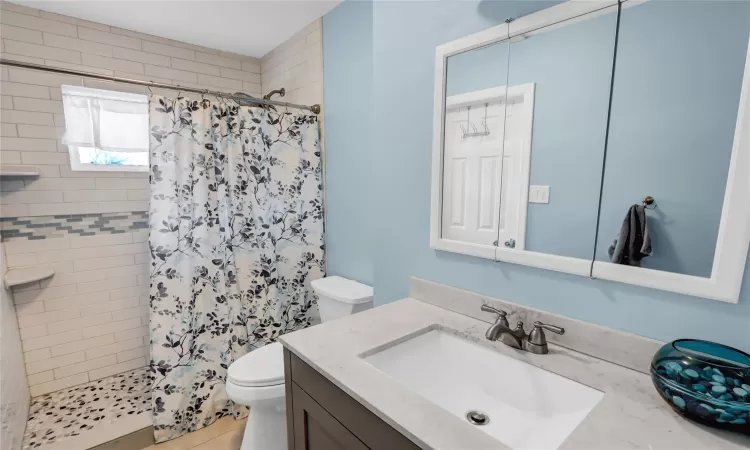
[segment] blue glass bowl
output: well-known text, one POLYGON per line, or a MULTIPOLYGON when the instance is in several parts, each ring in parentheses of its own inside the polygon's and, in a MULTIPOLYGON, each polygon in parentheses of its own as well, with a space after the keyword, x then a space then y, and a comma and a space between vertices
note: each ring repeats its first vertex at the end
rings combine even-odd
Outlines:
POLYGON ((682 339, 664 345, 655 355, 651 364, 651 378, 657 390, 665 401, 678 413, 688 418, 711 426, 728 429, 750 434, 750 355, 739 350, 712 342, 688 339, 682 339))

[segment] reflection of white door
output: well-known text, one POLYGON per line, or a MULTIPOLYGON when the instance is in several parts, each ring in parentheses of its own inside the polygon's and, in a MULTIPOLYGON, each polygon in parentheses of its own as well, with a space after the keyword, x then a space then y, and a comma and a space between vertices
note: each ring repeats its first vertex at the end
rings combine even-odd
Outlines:
POLYGON ((522 112, 530 106, 522 101, 514 101, 511 95, 507 110, 508 124, 503 123, 505 94, 503 89, 501 98, 497 98, 497 88, 448 98, 446 116, 443 175, 442 238, 451 240, 491 246, 496 244, 503 248, 506 242, 515 244, 515 248, 524 249, 526 207, 528 194, 528 174, 530 143, 531 115, 522 112), (485 112, 490 135, 463 137, 463 129, 474 131, 472 124, 480 131, 484 129, 485 112), (517 121, 525 119, 528 124, 522 124, 517 121), (496 96, 488 95, 490 90, 496 96))

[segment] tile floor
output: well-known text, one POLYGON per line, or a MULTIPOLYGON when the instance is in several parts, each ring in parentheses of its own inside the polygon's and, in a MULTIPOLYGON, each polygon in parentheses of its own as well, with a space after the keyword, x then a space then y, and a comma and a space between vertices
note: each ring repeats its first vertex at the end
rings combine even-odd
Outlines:
MULTIPOLYGON (((24 438, 23 450, 80 450, 92 447, 91 443, 100 444, 150 426, 151 397, 147 390, 149 385, 147 368, 142 368, 82 385, 33 398, 24 438), (141 418, 145 420, 132 420, 141 418)), ((149 446, 145 450, 239 450, 246 420, 236 420, 231 417, 224 417, 207 427, 168 442, 149 446)), ((141 450, 131 447, 126 450, 141 450)))
POLYGON ((213 424, 207 427, 172 440, 163 443, 150 446, 142 450, 239 450, 243 435, 246 420, 236 420, 231 417, 225 417, 218 420, 213 424))
POLYGON ((29 450, 48 447, 71 449, 78 448, 87 436, 100 435, 106 440, 107 434, 115 438, 135 430, 119 429, 137 423, 150 423, 151 397, 147 390, 149 385, 147 368, 142 368, 92 382, 33 398, 31 404, 23 444, 23 450, 29 450), (144 420, 133 420, 141 417, 144 420))

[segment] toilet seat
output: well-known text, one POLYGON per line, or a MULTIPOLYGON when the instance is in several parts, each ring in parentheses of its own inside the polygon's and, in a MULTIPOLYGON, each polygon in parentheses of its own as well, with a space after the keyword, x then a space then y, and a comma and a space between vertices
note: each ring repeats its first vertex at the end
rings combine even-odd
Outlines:
POLYGON ((282 385, 284 384, 284 373, 283 348, 280 343, 276 342, 267 345, 251 352, 243 356, 230 365, 227 374, 227 381, 237 386, 246 387, 264 387, 282 385))

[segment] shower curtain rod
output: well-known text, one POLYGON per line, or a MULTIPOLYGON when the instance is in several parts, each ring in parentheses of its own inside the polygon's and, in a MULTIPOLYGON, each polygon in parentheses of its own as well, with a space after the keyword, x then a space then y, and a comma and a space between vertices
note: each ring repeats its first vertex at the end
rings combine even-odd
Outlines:
POLYGON ((302 105, 253 97, 243 93, 237 93, 231 94, 219 91, 214 91, 203 89, 192 88, 164 83, 137 80, 123 77, 103 75, 94 73, 65 69, 18 61, 0 58, 0 65, 14 67, 71 75, 79 76, 96 79, 132 84, 150 87, 183 91, 234 99, 235 100, 262 104, 288 107, 308 110, 315 114, 319 114, 321 110, 320 105, 302 105))

